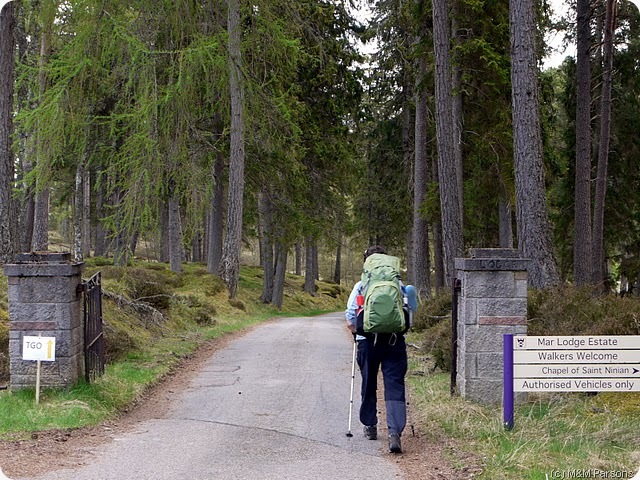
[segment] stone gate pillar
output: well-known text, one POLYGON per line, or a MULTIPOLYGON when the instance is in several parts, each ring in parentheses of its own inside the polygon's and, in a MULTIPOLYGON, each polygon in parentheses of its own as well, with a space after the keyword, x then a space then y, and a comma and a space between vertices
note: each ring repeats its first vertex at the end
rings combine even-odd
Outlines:
POLYGON ((8 281, 9 316, 10 323, 9 342, 10 368, 10 387, 16 389, 35 386, 36 361, 22 361, 22 342, 24 336, 56 337, 55 361, 41 363, 41 387, 65 387, 71 385, 84 375, 83 300, 79 287, 82 282, 81 274, 84 268, 84 262, 73 263, 69 253, 38 252, 16 255, 16 263, 3 265, 8 281))
POLYGON ((503 371, 503 334, 527 334, 527 269, 529 260, 519 258, 519 251, 511 249, 471 249, 471 258, 456 258, 455 263, 457 279, 461 282, 458 310, 457 374, 456 381, 460 394, 465 398, 485 404, 499 403, 502 399, 503 371))

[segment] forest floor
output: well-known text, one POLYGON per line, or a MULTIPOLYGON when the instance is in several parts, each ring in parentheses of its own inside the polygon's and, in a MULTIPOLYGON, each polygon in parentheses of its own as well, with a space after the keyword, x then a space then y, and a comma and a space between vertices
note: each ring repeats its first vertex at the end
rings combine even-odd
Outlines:
MULTIPOLYGON (((70 430, 57 430, 34 433, 31 438, 0 442, 0 463, 5 474, 11 479, 41 475, 54 470, 78 467, 90 462, 102 446, 134 428, 139 423, 149 419, 162 418, 171 406, 168 394, 185 388, 198 371, 205 359, 227 344, 234 336, 230 335, 221 340, 204 345, 194 354, 183 361, 180 367, 147 392, 143 398, 117 418, 96 426, 70 430)), ((405 480, 459 480, 473 478, 480 469, 473 467, 476 462, 471 459, 461 459, 453 444, 446 439, 434 439, 432 434, 425 435, 417 425, 413 436, 409 427, 402 438, 404 453, 399 455, 384 454, 403 471, 405 480), (467 462, 468 466, 460 465, 467 462)), ((354 428, 355 435, 362 434, 358 428, 354 428)))

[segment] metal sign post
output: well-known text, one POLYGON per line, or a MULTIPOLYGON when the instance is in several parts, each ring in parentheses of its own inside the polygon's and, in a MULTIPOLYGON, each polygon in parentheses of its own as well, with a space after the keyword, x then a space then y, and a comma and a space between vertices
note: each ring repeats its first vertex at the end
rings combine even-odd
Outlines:
POLYGON ((513 367, 513 334, 505 334, 503 337, 504 341, 503 348, 504 359, 503 382, 503 421, 504 427, 508 430, 512 430, 514 426, 514 390, 513 367))

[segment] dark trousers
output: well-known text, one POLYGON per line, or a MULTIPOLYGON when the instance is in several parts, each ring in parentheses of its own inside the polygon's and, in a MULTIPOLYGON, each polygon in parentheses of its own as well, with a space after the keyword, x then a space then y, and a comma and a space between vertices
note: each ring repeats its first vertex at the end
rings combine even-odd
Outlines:
POLYGON ((376 339, 375 335, 358 341, 357 360, 361 372, 362 380, 360 418, 361 423, 369 426, 378 424, 377 411, 377 381, 378 373, 381 366, 383 378, 387 421, 389 434, 396 433, 401 434, 406 425, 405 377, 407 370, 407 357, 405 340, 402 334, 378 334, 376 339))

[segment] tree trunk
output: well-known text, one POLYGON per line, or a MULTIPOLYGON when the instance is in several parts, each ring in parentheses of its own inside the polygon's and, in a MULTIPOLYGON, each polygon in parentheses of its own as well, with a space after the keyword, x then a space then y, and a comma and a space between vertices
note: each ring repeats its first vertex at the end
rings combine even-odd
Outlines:
POLYGON ((454 274, 454 262, 456 257, 463 256, 462 221, 459 208, 461 192, 458 191, 458 182, 454 144, 452 85, 450 47, 450 22, 448 4, 448 0, 433 0, 433 27, 435 62, 436 136, 438 152, 439 183, 442 223, 442 231, 444 271, 446 284, 450 284, 454 274))
MULTIPOLYGON (((203 224, 203 234, 202 243, 203 253, 203 257, 202 261, 206 263, 208 271, 209 246, 211 227, 211 213, 209 208, 207 208, 204 213, 203 224)), ((210 208, 211 200, 209 197, 209 206, 210 208)), ((213 272, 207 272, 210 273, 215 273, 215 269, 213 272)))
POLYGON ((25 187, 24 194, 22 198, 22 205, 19 222, 20 251, 25 252, 30 250, 32 243, 34 224, 35 199, 33 193, 33 189, 30 187, 25 187))
POLYGON ((272 304, 278 308, 282 308, 283 302, 284 290, 288 249, 284 245, 279 242, 276 242, 276 262, 274 280, 272 304))
POLYGON ((49 197, 50 193, 48 185, 40 186, 41 190, 36 192, 34 219, 34 230, 32 242, 32 251, 47 251, 48 249, 49 212, 49 197))
POLYGON ((318 250, 318 246, 317 241, 315 241, 313 247, 313 252, 312 256, 313 262, 313 276, 316 281, 320 279, 319 272, 319 263, 318 250))
POLYGON ((592 279, 591 196, 591 72, 590 64, 591 32, 590 26, 591 12, 589 0, 577 0, 577 59, 576 126, 575 200, 574 225, 574 283, 579 286, 590 283, 592 279))
POLYGON ((229 185, 228 191, 227 228, 219 271, 222 278, 227 286, 231 298, 235 298, 240 274, 240 255, 241 249, 244 182, 245 141, 244 134, 243 99, 244 95, 243 88, 241 45, 240 0, 228 0, 228 19, 231 113, 229 185))
POLYGON ((83 260, 82 242, 82 233, 83 192, 84 192, 82 183, 83 177, 83 163, 79 162, 76 168, 74 204, 73 215, 74 237, 74 244, 73 249, 75 261, 80 262, 83 260))
POLYGON ((415 144, 415 153, 413 183, 414 198, 413 213, 413 279, 414 285, 421 298, 428 299, 431 294, 431 283, 430 274, 431 266, 429 242, 429 224, 421 212, 421 208, 426 196, 429 176, 428 140, 427 124, 428 108, 427 104, 428 98, 424 81, 426 74, 426 60, 422 56, 418 62, 418 72, 416 80, 415 144))
POLYGON ((437 292, 439 292, 446 288, 445 279, 444 254, 444 250, 442 238, 442 227, 440 222, 434 222, 433 227, 434 263, 434 287, 437 292))
POLYGON ((90 173, 88 169, 89 159, 90 155, 87 147, 83 158, 78 164, 76 168, 74 205, 74 214, 73 218, 74 226, 74 256, 77 262, 89 257, 90 245, 90 173))
POLYGON ((114 218, 114 228, 115 234, 113 235, 112 246, 114 253, 114 266, 127 266, 129 259, 129 246, 126 237, 126 229, 123 224, 121 205, 123 196, 123 192, 118 188, 113 194, 110 201, 115 213, 114 218))
POLYGON ((14 176, 14 161, 12 147, 13 115, 14 71, 14 31, 15 27, 13 11, 13 4, 9 3, 0 10, 0 83, 1 87, 0 94, 0 264, 12 262, 14 253, 13 245, 14 233, 11 228, 12 214, 12 180, 14 176))
POLYGON ((340 233, 338 240, 334 273, 333 278, 333 282, 339 285, 341 282, 341 262, 342 240, 342 236, 340 233))
POLYGON ((130 258, 127 242, 123 231, 117 233, 113 239, 114 262, 114 266, 124 267, 128 265, 129 258, 130 258))
POLYGON ((222 254, 223 234, 223 213, 224 191, 223 181, 224 167, 224 160, 221 155, 217 155, 214 166, 213 176, 214 186, 214 192, 210 202, 207 259, 207 272, 214 273, 218 271, 222 254))
POLYGON ((415 284, 415 269, 414 260, 415 256, 413 238, 414 230, 412 226, 407 232, 405 239, 406 244, 407 268, 406 283, 413 285, 415 284))
POLYGON ((545 288, 558 284, 559 278, 551 241, 551 229, 547 211, 543 166, 541 130, 538 94, 536 41, 535 0, 510 0, 511 58, 512 100, 514 139, 514 158, 518 244, 522 257, 531 259, 532 263, 529 273, 530 285, 534 288, 545 288))
POLYGON ((303 275, 302 274, 302 249, 299 241, 295 245, 295 274, 299 276, 303 275))
POLYGON ((274 255, 273 234, 272 205, 267 192, 263 189, 260 193, 259 198, 259 218, 261 226, 261 238, 260 247, 263 270, 263 290, 261 300, 263 303, 267 304, 272 302, 274 291, 274 255))
POLYGON ((170 270, 179 274, 183 270, 182 265, 183 251, 182 240, 183 240, 180 210, 179 196, 177 191, 173 191, 169 200, 168 207, 168 230, 169 258, 170 270))
MULTIPOLYGON (((21 188, 19 204, 17 238, 17 252, 29 252, 32 244, 34 216, 34 190, 32 185, 27 182, 27 176, 33 169, 33 160, 35 156, 33 144, 27 141, 28 136, 27 132, 22 132, 18 137, 19 150, 18 154, 20 165, 17 178, 21 188)), ((21 18, 19 22, 15 24, 18 50, 18 58, 23 59, 29 54, 29 43, 26 32, 25 19, 21 18)), ((33 100, 31 91, 27 81, 22 83, 16 93, 17 104, 16 110, 30 104, 33 100)), ((9 71, 2 70, 6 75, 9 71)))
POLYGON ((159 251, 160 261, 168 264, 170 259, 169 242, 169 207, 166 201, 160 199, 159 238, 159 251))
POLYGON ((104 185, 101 181, 97 186, 96 199, 96 215, 97 219, 95 229, 95 235, 94 256, 106 256, 106 233, 102 219, 104 215, 104 185))
POLYGON ((88 167, 89 163, 89 157, 87 156, 82 177, 83 195, 83 203, 82 208, 83 212, 82 217, 82 254, 85 259, 90 257, 91 245, 91 173, 88 167))
POLYGON ((605 264, 604 241, 604 219, 608 163, 610 140, 611 118, 611 97, 613 66, 613 42, 617 13, 617 0, 607 0, 606 5, 605 30, 604 34, 603 55, 604 68, 601 97, 600 136, 595 196, 592 246, 593 254, 593 279, 595 284, 604 286, 607 280, 605 264))
POLYGON ((305 240, 305 278, 304 291, 308 293, 313 296, 315 296, 316 287, 315 284, 316 273, 314 269, 314 246, 313 239, 308 236, 305 240))
MULTIPOLYGON (((408 60, 404 60, 403 70, 404 72, 402 80, 403 81, 402 126, 403 167, 407 169, 407 174, 408 182, 407 187, 410 194, 413 195, 414 191, 414 181, 413 174, 415 159, 415 148, 416 138, 415 125, 416 121, 415 116, 412 111, 412 104, 415 99, 414 87, 410 73, 413 69, 408 60)), ((410 284, 413 280, 414 269, 413 260, 413 228, 407 231, 406 239, 407 249, 407 278, 404 280, 410 284)), ((381 242, 377 241, 371 244, 381 245, 381 242)))
MULTIPOLYGON (((32 251, 44 251, 48 250, 49 212, 49 207, 50 187, 47 179, 47 175, 41 172, 38 177, 36 191, 36 195, 34 217, 34 232, 32 242, 32 251)), ((40 46, 39 85, 39 101, 41 101, 47 88, 48 81, 45 70, 45 66, 48 61, 51 54, 51 42, 53 25, 58 4, 58 1, 46 0, 43 5, 43 26, 41 34, 40 46)), ((37 163, 44 163, 44 157, 46 153, 45 140, 36 131, 37 141, 37 163)))
POLYGON ((501 198, 499 202, 499 242, 500 248, 507 248, 512 249, 514 245, 513 231, 512 226, 512 211, 511 204, 505 198, 501 198))
MULTIPOLYGON (((591 57, 592 55, 591 70, 592 85, 591 96, 592 101, 591 110, 591 119, 597 119, 601 117, 601 109, 602 103, 593 99, 601 98, 602 90, 602 82, 593 80, 603 78, 603 51, 606 10, 606 0, 600 0, 595 2, 590 3, 592 20, 591 24, 592 32, 592 46, 591 57)), ((598 142, 600 138, 600 123, 592 121, 591 144, 592 155, 597 154, 598 150, 598 142)))
POLYGON ((191 246, 192 248, 192 262, 202 262, 203 255, 202 252, 202 243, 203 239, 201 230, 194 231, 192 238, 191 246))
MULTIPOLYGON (((435 221, 433 225, 434 264, 434 281, 435 291, 440 292, 445 286, 444 259, 442 236, 442 227, 440 221, 435 221)), ((434 155, 433 154, 432 163, 432 178, 434 182, 439 183, 438 165, 434 155)))
MULTIPOLYGON (((458 63, 454 60, 452 63, 452 123, 454 134, 453 142, 454 160, 458 191, 460 227, 462 233, 464 230, 464 202, 463 197, 464 189, 463 166, 463 150, 462 145, 463 123, 463 93, 461 83, 461 69, 458 63)), ((459 14, 460 6, 459 0, 452 0, 452 12, 451 19, 453 43, 457 48, 461 43, 457 18, 459 14)))
POLYGON ((138 243, 140 235, 140 232, 136 229, 131 236, 129 243, 129 251, 131 256, 135 258, 138 243))

